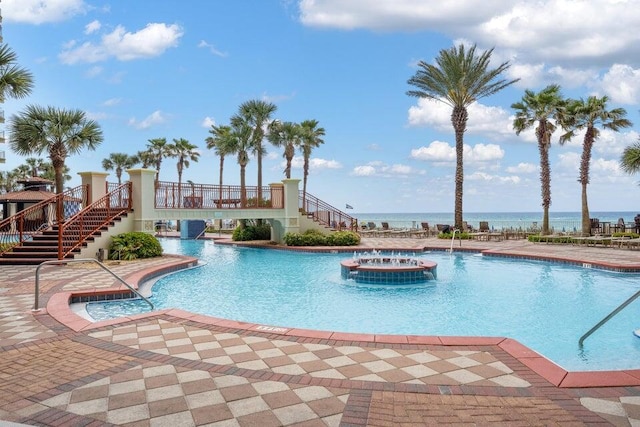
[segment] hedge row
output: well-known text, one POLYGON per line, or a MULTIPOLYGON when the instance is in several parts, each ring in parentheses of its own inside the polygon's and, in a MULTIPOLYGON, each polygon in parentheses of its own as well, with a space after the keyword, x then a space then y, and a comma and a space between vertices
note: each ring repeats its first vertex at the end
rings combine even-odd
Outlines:
POLYGON ((286 233, 283 239, 287 246, 354 246, 360 244, 360 237, 357 233, 349 231, 336 231, 326 235, 317 230, 308 230, 302 234, 298 233, 286 233))

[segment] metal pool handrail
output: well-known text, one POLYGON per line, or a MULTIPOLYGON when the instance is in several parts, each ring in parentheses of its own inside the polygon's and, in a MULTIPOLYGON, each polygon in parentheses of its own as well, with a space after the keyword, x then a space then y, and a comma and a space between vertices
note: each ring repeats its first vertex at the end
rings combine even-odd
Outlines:
POLYGON ((153 303, 143 296, 123 279, 107 267, 101 262, 92 258, 86 258, 84 259, 75 259, 51 260, 42 262, 36 269, 35 278, 35 290, 34 307, 32 311, 39 311, 39 278, 40 268, 45 265, 60 264, 64 264, 78 262, 93 262, 99 265, 104 270, 113 276, 135 294, 146 302, 150 306, 152 311, 154 307, 153 303))
POLYGON ((587 332, 579 339, 579 346, 582 347, 584 340, 602 326, 613 317, 637 298, 640 297, 640 291, 638 291, 614 310, 608 315, 599 322, 587 332))

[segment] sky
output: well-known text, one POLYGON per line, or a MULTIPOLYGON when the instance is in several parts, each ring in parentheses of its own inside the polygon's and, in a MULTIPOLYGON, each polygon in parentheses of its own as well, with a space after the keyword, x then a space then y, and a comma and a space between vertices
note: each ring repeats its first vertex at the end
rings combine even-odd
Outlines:
MULTIPOLYGON (((299 122, 314 118, 325 131, 324 144, 312 152, 308 192, 341 210, 351 204, 353 213, 425 213, 454 212, 455 139, 450 119, 451 108, 447 104, 406 96, 419 61, 433 63, 440 51, 464 43, 481 51, 492 49, 492 68, 504 62, 511 64, 503 78, 521 80, 505 89, 470 105, 464 152, 464 212, 541 212, 538 148, 533 131, 514 134, 512 103, 520 101, 526 89, 538 91, 550 84, 559 84, 565 97, 609 96, 609 108, 624 108, 633 126, 616 133, 603 130, 594 147, 588 191, 591 211, 640 211, 640 177, 622 173, 618 162, 624 148, 640 140, 640 0, 472 0, 449 2, 422 0, 1 0, 3 40, 17 53, 19 64, 34 73, 35 87, 29 98, 4 102, 6 120, 30 104, 82 110, 102 127, 104 142, 94 151, 84 151, 67 159, 73 179, 67 185, 80 185, 79 171, 102 171, 102 160, 117 152, 133 154, 145 149, 150 138, 184 138, 199 147, 200 159, 183 172, 183 182, 218 184, 219 160, 205 145, 212 125, 226 125, 244 101, 259 99, 276 104, 275 120, 299 122)), ((583 134, 561 146, 555 132, 550 152, 552 212, 581 211, 581 187, 577 180, 583 134)), ((263 164, 263 184, 285 179, 282 149, 268 145, 263 164)), ((240 173, 235 157, 225 159, 224 184, 240 184, 240 173)), ((176 159, 164 159, 159 179, 177 182, 176 159)), ((8 171, 25 162, 5 144, 7 162, 0 169, 8 171)), ((247 185, 257 184, 256 160, 252 158, 247 168, 247 185)), ((291 178, 302 178, 302 157, 295 157, 291 178)), ((107 180, 118 181, 112 171, 107 180)))

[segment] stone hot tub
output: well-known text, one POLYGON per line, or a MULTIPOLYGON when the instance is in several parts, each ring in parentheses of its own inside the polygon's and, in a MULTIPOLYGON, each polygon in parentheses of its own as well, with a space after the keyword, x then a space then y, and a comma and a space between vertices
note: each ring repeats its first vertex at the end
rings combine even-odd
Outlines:
POLYGON ((371 254, 364 254, 359 256, 355 254, 353 258, 341 262, 341 276, 345 279, 351 279, 358 283, 376 284, 383 285, 404 285, 424 283, 433 280, 437 279, 437 265, 435 262, 424 260, 402 255, 386 255, 375 252, 371 254))

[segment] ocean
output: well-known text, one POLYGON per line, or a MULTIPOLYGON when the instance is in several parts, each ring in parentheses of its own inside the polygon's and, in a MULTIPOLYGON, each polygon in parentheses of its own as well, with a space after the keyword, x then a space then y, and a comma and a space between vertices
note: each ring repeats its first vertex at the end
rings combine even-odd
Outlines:
MULTIPOLYGON (((352 213, 346 212, 358 219, 358 224, 365 224, 372 221, 380 228, 382 222, 388 222, 391 228, 421 228, 421 222, 428 222, 431 227, 440 224, 453 225, 453 213, 352 213)), ((464 220, 476 230, 479 226, 479 221, 487 221, 493 230, 510 229, 520 229, 524 230, 539 229, 542 224, 542 211, 538 212, 501 212, 463 213, 464 220)), ((581 212, 549 212, 549 218, 550 226, 554 232, 579 232, 581 228, 581 212)), ((635 216, 640 212, 624 211, 615 211, 609 212, 591 211, 590 218, 598 218, 601 222, 618 223, 619 218, 623 218, 626 225, 633 225, 635 216)))

